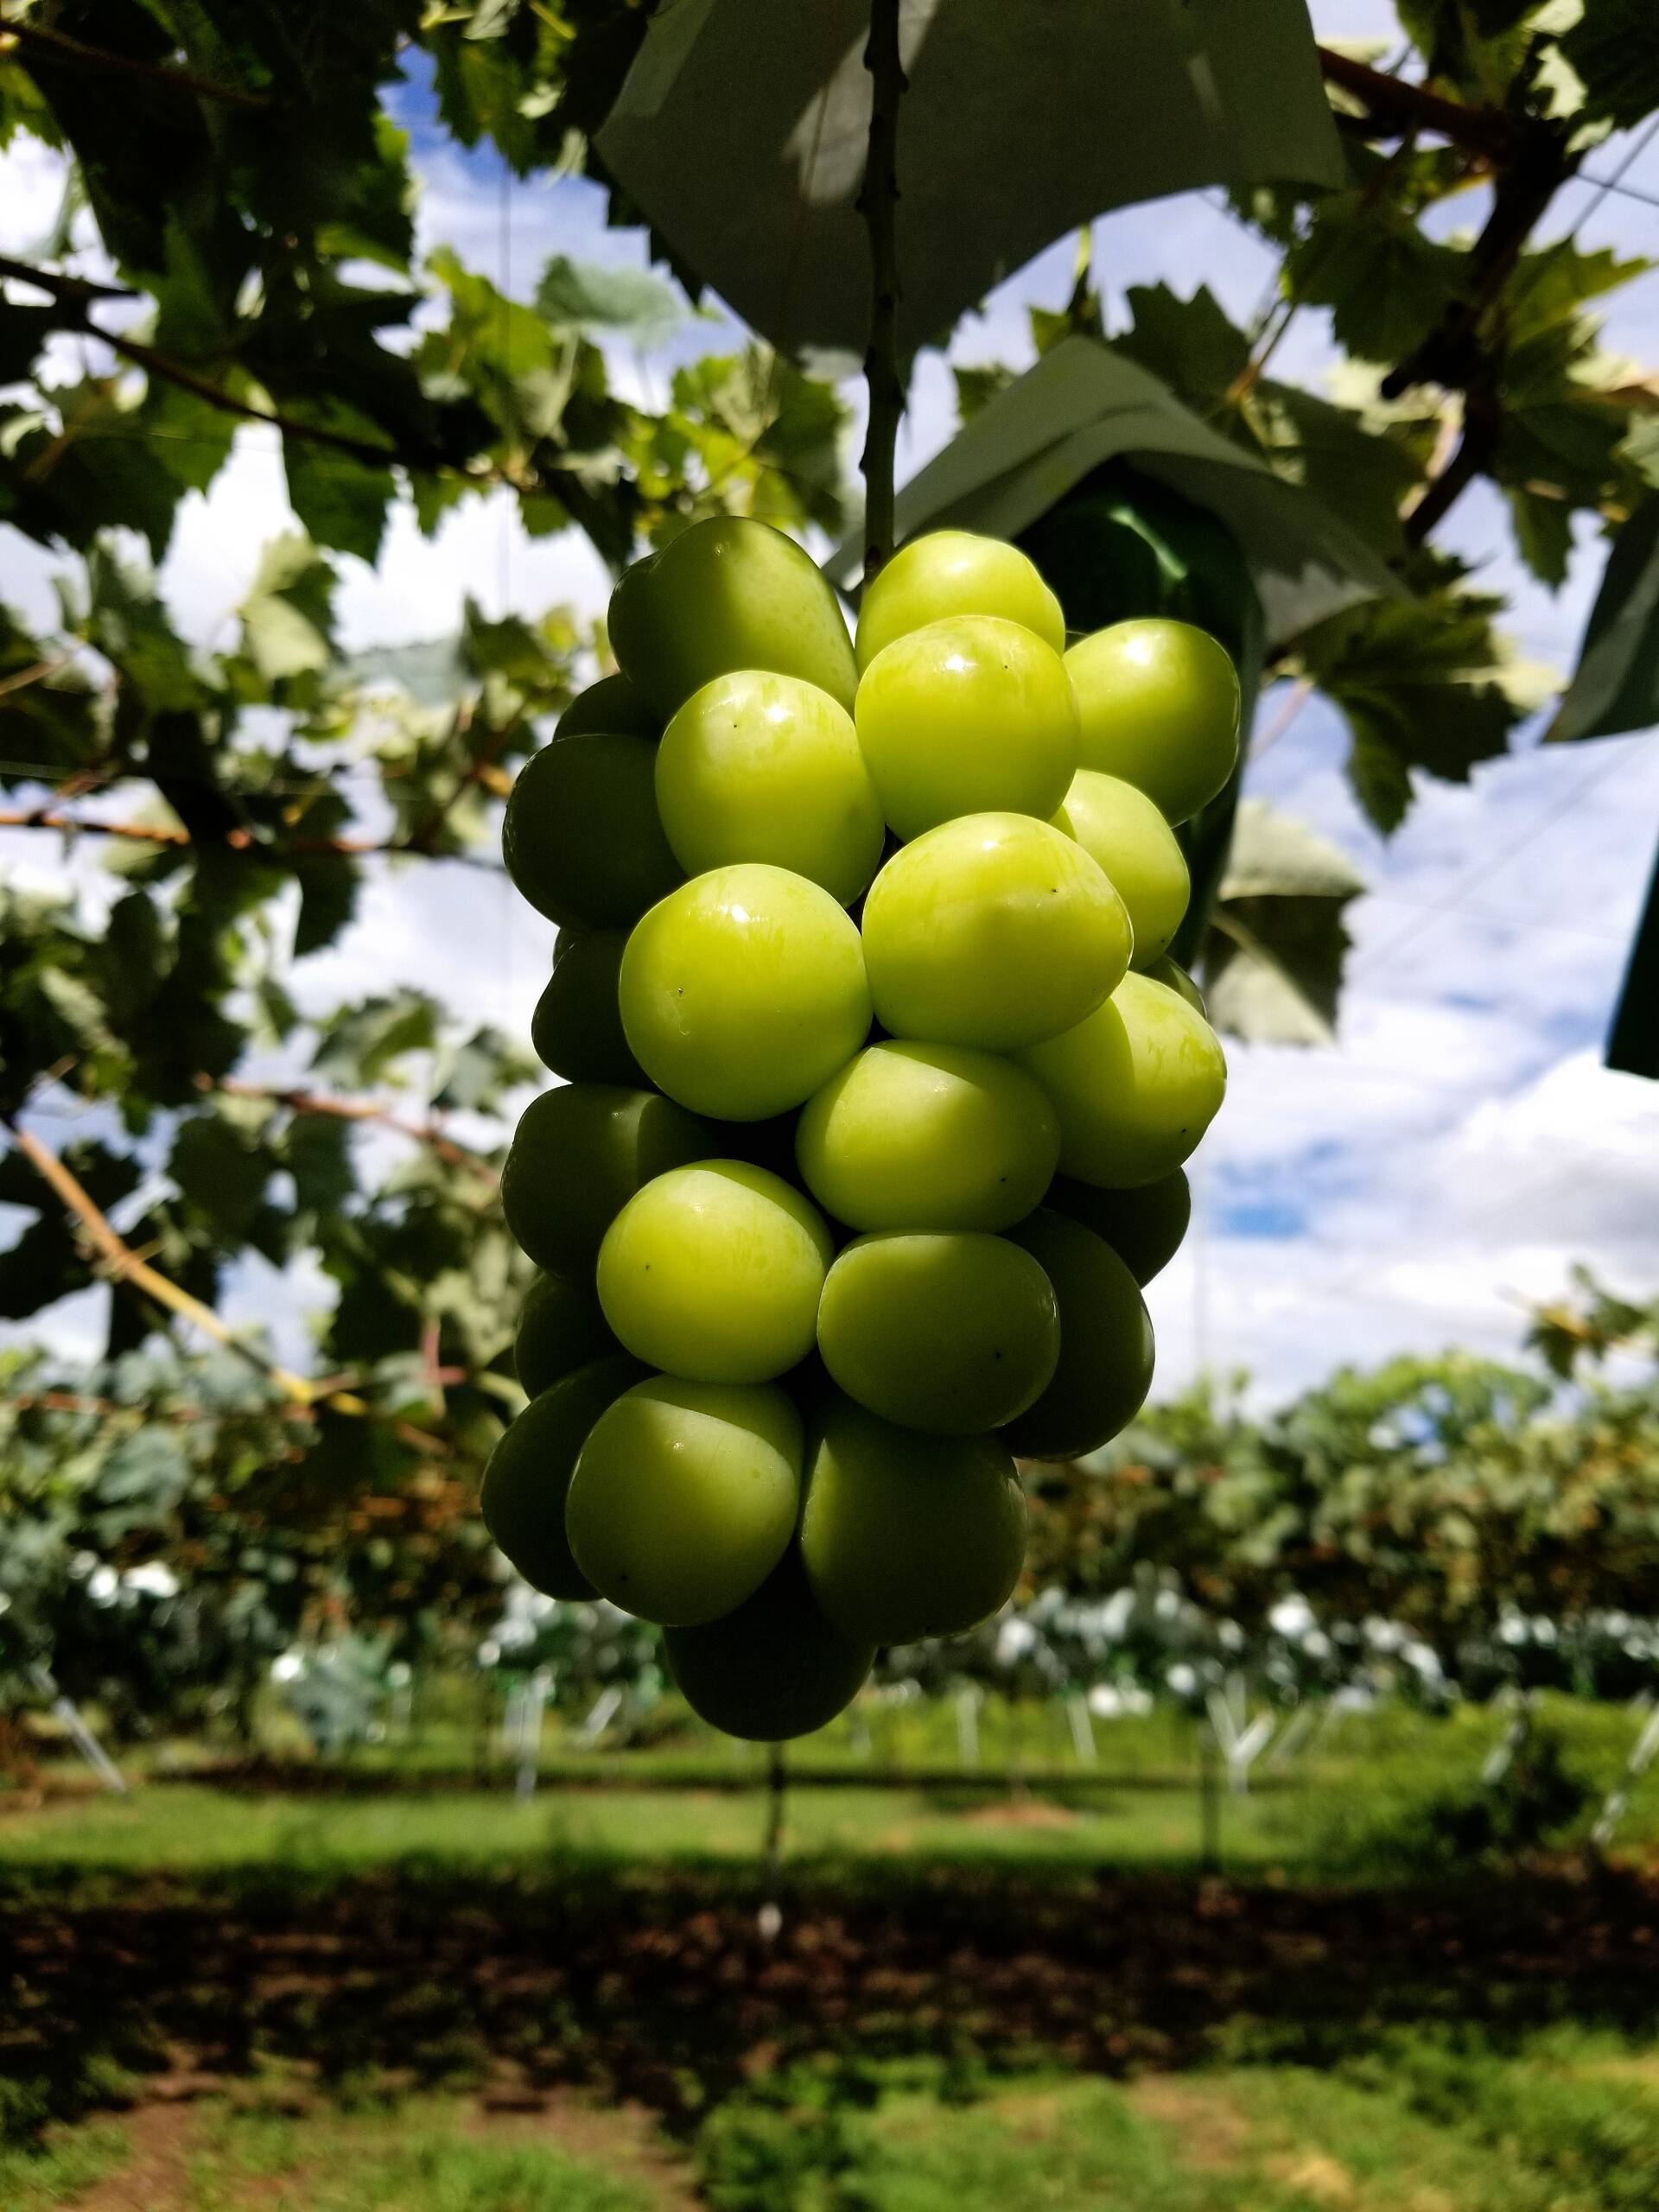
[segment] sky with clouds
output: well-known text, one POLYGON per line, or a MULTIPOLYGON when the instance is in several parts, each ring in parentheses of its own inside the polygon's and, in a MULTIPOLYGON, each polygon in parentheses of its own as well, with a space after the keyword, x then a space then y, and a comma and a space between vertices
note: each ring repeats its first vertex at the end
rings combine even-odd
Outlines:
MULTIPOLYGON (((1338 716, 1313 700, 1251 770, 1249 790, 1308 819, 1357 860, 1370 888, 1349 911, 1354 945, 1336 1050, 1230 1047, 1230 1096, 1197 1163, 1195 1232, 1150 1295, 1160 1344, 1160 1395, 1180 1388, 1201 1365, 1249 1368, 1263 1401, 1315 1381, 1336 1363, 1461 1343, 1503 1354, 1516 1348, 1527 1300, 1556 1292, 1580 1259, 1628 1291, 1659 1290, 1659 1087, 1602 1068, 1600 1049, 1659 833, 1659 746, 1652 734, 1552 749, 1523 731, 1517 752, 1458 787, 1421 782, 1407 823, 1386 845, 1364 823, 1340 772, 1346 736, 1338 716)), ((435 990, 467 1015, 524 1032, 548 961, 551 931, 500 881, 461 869, 407 868, 378 874, 346 939, 300 970, 308 1007, 404 980, 435 990)), ((528 541, 506 499, 468 503, 423 541, 407 511, 395 516, 377 570, 345 558, 339 611, 350 646, 403 642, 454 631, 463 593, 532 615, 557 601, 593 614, 607 590, 602 565, 580 537, 528 541)), ((514 183, 504 204, 499 165, 443 140, 418 86, 400 104, 416 136, 422 245, 453 244, 467 261, 526 292, 550 254, 644 265, 643 237, 606 228, 601 196, 580 179, 514 183)), ((207 496, 183 505, 162 583, 182 629, 204 645, 224 641, 264 540, 290 524, 276 441, 250 429, 207 496)), ((1248 321, 1272 275, 1272 261, 1205 195, 1190 194, 1101 220, 1094 259, 1113 321, 1131 284, 1208 285, 1235 320, 1248 321)), ((937 452, 956 427, 952 363, 1029 360, 1028 306, 1063 304, 1071 282, 1073 242, 1065 239, 1003 285, 916 374, 899 452, 901 477, 937 452)), ((1566 586, 1552 596, 1518 568, 1500 501, 1477 487, 1436 535, 1512 600, 1511 628, 1527 657, 1569 668, 1596 584, 1601 547, 1586 528, 1566 586)), ((1560 196, 1551 229, 1659 258, 1659 207, 1580 181, 1560 196)), ((0 251, 22 248, 48 227, 60 183, 51 157, 22 149, 0 160, 0 251)), ((268 1324, 292 1357, 322 1286, 250 1265, 238 1277, 227 1310, 268 1324)), ((1651 365, 1659 359, 1659 270, 1607 303, 1605 342, 1651 365)), ((733 334, 717 311, 652 359, 615 358, 618 382, 658 395, 675 359, 718 347, 733 334)), ((51 563, 0 525, 0 575, 11 603, 49 620, 51 563)), ((1316 385, 1334 359, 1325 316, 1304 311, 1278 354, 1274 372, 1316 385)), ((66 864, 95 897, 97 866, 13 836, 0 847, 9 874, 60 881, 66 864)), ((1378 0, 1313 0, 1320 35, 1347 39, 1389 34, 1393 13, 1378 0)), ((96 1293, 49 1317, 66 1347, 94 1340, 96 1293)), ((1659 195, 1659 138, 1625 172, 1628 186, 1659 195)), ((1588 164, 1607 176, 1627 150, 1616 141, 1588 164)), ((1284 701, 1269 692, 1256 727, 1271 727, 1284 701)), ((1473 195, 1458 222, 1479 220, 1473 195)))

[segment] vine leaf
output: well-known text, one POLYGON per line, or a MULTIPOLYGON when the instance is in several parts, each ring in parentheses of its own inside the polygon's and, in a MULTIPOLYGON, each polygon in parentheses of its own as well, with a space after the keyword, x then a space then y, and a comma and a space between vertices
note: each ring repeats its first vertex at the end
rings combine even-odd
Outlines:
POLYGON ((1598 594, 1589 617, 1575 671, 1547 736, 1557 741, 1582 740, 1645 728, 1659 721, 1659 492, 1648 496, 1615 537, 1598 594))
POLYGON ((1249 798, 1240 804, 1231 853, 1200 959, 1211 1019, 1218 1028, 1252 1042, 1304 1046, 1332 1043, 1344 961, 1350 941, 1342 918, 1348 903, 1365 889, 1363 879, 1341 850, 1300 821, 1249 798))
MULTIPOLYGON (((926 529, 954 526, 1017 539, 1103 463, 1121 457, 1214 515, 1243 550, 1260 592, 1270 640, 1282 642, 1341 607, 1401 589, 1382 556, 1323 502, 1201 419, 1153 371, 1097 340, 1079 334, 1063 340, 980 409, 949 445, 902 488, 895 509, 900 541, 926 529)), ((846 539, 828 564, 832 578, 849 581, 858 570, 856 540, 846 539)))
MULTIPOLYGON (((1287 180, 1338 187, 1346 173, 1301 0, 1254 0, 1249 10, 1146 0, 1133 7, 1066 9, 1064 35, 1033 37, 1025 12, 997 0, 906 10, 903 60, 906 73, 897 250, 905 276, 898 307, 897 353, 904 359, 946 333, 1005 276, 1057 238, 1114 208, 1207 183, 1287 180), (1090 87, 1088 128, 1056 129, 1079 83, 1090 87)), ((871 116, 871 87, 861 58, 869 12, 864 0, 822 0, 808 11, 760 8, 734 0, 686 0, 653 13, 641 50, 596 140, 600 157, 634 220, 642 214, 753 328, 782 349, 861 353, 868 330, 869 255, 857 207, 871 116)))
POLYGON ((307 536, 290 532, 272 541, 264 550, 250 594, 241 606, 244 650, 261 677, 271 685, 326 671, 332 658, 334 571, 307 536))
POLYGON ((685 303, 676 288, 650 271, 578 262, 560 254, 549 261, 537 286, 535 305, 541 315, 554 327, 592 335, 595 331, 622 335, 645 350, 659 346, 676 334, 686 319, 685 303))
POLYGON ((1424 587, 1414 598, 1373 601, 1339 612, 1293 641, 1289 663, 1336 704, 1349 723, 1352 741, 1347 771, 1357 798, 1374 825, 1386 836, 1398 827, 1411 803, 1410 769, 1416 768, 1447 780, 1465 781, 1476 763, 1505 752, 1510 733, 1554 688, 1552 672, 1515 658, 1492 626, 1503 601, 1465 589, 1456 564, 1422 556, 1414 572, 1424 587))

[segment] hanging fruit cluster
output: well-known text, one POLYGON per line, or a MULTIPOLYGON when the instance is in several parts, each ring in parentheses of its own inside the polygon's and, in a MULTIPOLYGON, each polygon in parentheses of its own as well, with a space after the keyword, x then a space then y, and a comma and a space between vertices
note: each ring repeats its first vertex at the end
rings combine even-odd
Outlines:
POLYGON ((566 1083, 534 1100, 519 1123, 503 1176, 508 1225, 543 1274, 526 1305, 516 1351, 528 1402, 486 1470, 482 1510, 496 1542, 529 1581, 556 1597, 602 1596, 664 1629, 669 1665, 691 1706, 731 1733, 775 1740, 820 1726, 855 1695, 879 1645, 964 1631, 1006 1602, 1022 1567, 1026 1513, 1014 1458, 1071 1457, 1100 1446, 1135 1414, 1150 1385, 1154 1341, 1140 1287, 1172 1256, 1187 1223, 1186 1160, 1223 1099, 1225 1065, 1192 984, 1166 955, 1188 902, 1187 868, 1173 830, 1226 783, 1236 754, 1240 691, 1229 657, 1204 630, 1160 619, 1118 623, 1067 648, 1060 606, 1027 555, 1000 541, 943 531, 907 545, 866 590, 855 645, 823 575, 791 539, 753 520, 699 523, 623 577, 609 612, 619 673, 583 693, 519 778, 506 810, 505 855, 518 890, 560 929, 554 969, 533 1021, 537 1052, 566 1083))

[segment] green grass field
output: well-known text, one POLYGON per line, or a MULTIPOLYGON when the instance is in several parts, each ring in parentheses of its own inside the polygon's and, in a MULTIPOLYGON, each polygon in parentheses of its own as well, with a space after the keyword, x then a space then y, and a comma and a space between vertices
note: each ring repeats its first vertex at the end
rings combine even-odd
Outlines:
MULTIPOLYGON (((556 1727, 548 1731, 536 1795, 518 1802, 497 1746, 480 1776, 464 1761, 460 1732, 442 1723, 411 1745, 257 1772, 248 1789, 216 1787, 207 1764, 169 1746, 130 1764, 145 1786, 126 1799, 110 1796, 82 1768, 54 1765, 49 1801, 35 1811, 0 1792, 0 1869, 181 1872, 288 1868, 310 1878, 410 1859, 487 1866, 539 1865, 553 1855, 606 1865, 752 1861, 766 1826, 764 1754, 688 1727, 652 1749, 579 1753, 556 1727)), ((879 1713, 866 1751, 842 1724, 791 1750, 785 1850, 795 1859, 1007 1861, 1195 1871, 1205 1848, 1196 1731, 1181 1715, 1161 1713, 1100 1727, 1095 1761, 1080 1761, 1058 1708, 1013 1712, 991 1700, 981 1719, 981 1767, 961 1767, 950 1713, 937 1706, 879 1713)), ((1425 1808, 1478 1796, 1482 1765, 1504 1726, 1502 1715, 1470 1709, 1443 1718, 1390 1709, 1340 1718, 1306 1755, 1257 1763, 1248 1794, 1218 1793, 1219 1846, 1227 1872, 1374 1882, 1409 1871, 1425 1808)), ((1541 1700, 1536 1726, 1559 1740, 1584 1802, 1560 1840, 1581 1840, 1634 1741, 1640 1722, 1621 1708, 1541 1700)), ((1659 1770, 1654 1770, 1618 1833, 1618 1849, 1639 1853, 1659 1843, 1659 1770)))
POLYGON ((703 2205, 741 2212, 1647 2212, 1659 2199, 1659 1782, 1637 1797, 1610 1863, 1575 1848, 1636 1732, 1630 1714, 1549 1701, 1541 1713, 1582 1800, 1541 1856, 1467 1853, 1435 1808, 1475 1802, 1497 1716, 1355 1715, 1219 1810, 1224 1881, 1205 1877, 1194 1739, 1180 1720, 1114 1723, 1085 1766, 1052 1714, 982 1716, 981 1773, 961 1774, 950 1713, 899 1712, 870 1745, 827 1737, 795 1752, 781 1869, 765 1871, 763 1762, 691 1736, 619 1757, 550 1738, 541 1787, 521 1804, 498 1765, 483 1787, 443 1737, 323 1769, 225 1777, 168 1755, 137 1762, 133 1795, 109 1797, 54 1764, 40 1788, 0 1795, 0 2208, 14 2212, 641 2212, 703 2205))
POLYGON ((1143 2075, 1122 2083, 1033 2071, 949 2101, 896 2078, 866 2082, 852 2104, 757 2100, 728 2105, 689 2149, 661 2139, 641 2113, 567 2098, 511 2113, 448 2094, 340 2107, 271 2084, 226 2097, 150 2103, 70 2131, 43 2152, 0 2153, 0 2187, 12 2212, 78 2206, 90 2212, 669 2212, 702 2203, 745 2212, 1039 2212, 1097 2206, 1136 2212, 1605 2212, 1651 2207, 1659 2189, 1659 2091, 1651 2062, 1623 2048, 1559 2037, 1503 2058, 1405 2043, 1351 2074, 1274 2065, 1143 2075))

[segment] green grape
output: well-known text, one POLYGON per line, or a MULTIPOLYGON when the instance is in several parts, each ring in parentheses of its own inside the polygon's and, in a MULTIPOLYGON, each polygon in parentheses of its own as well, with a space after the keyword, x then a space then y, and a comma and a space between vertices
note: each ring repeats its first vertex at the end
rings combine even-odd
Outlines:
POLYGON ((1095 858, 1126 904, 1133 930, 1133 967, 1147 970, 1164 952, 1185 915, 1191 893, 1187 863, 1172 829, 1152 800, 1133 785, 1092 769, 1078 771, 1054 822, 1095 858))
POLYGON ((870 1001, 859 930, 830 893, 802 877, 765 864, 717 868, 696 878, 655 906, 635 927, 623 957, 620 993, 625 1033, 639 1063, 664 1092, 696 1111, 737 1122, 760 1121, 798 1105, 863 1043, 870 1024, 870 1001))
POLYGON ((1012 1456, 995 1436, 931 1437, 886 1422, 846 1398, 836 1398, 821 1414, 809 1454, 800 1540, 802 1559, 812 1592, 823 1612, 846 1636, 879 1646, 964 1632, 1000 1609, 1012 1592, 1023 1563, 1027 1509, 1012 1456))
POLYGON ((555 728, 555 739, 595 731, 640 735, 655 741, 661 734, 662 724, 626 677, 619 672, 601 678, 576 696, 560 715, 555 728))
POLYGON ((531 757, 517 779, 506 804, 502 847, 507 870, 518 891, 534 907, 563 928, 625 928, 683 879, 657 814, 653 780, 657 747, 635 734, 585 732, 558 739, 531 757))
POLYGON ((526 1296, 514 1341, 514 1363, 518 1382, 532 1399, 569 1373, 594 1360, 617 1354, 621 1349, 605 1320, 595 1290, 586 1274, 579 1278, 546 1273, 537 1278, 526 1296))
POLYGON ((734 670, 756 669, 796 677, 815 684, 850 710, 858 678, 852 643, 833 589, 806 553, 778 529, 751 518, 720 516, 694 524, 654 555, 631 566, 611 596, 608 620, 610 644, 626 676, 664 722, 702 685, 734 670))
POLYGON ((655 1176, 719 1149, 709 1126, 653 1092, 609 1085, 571 1084, 532 1099, 520 1120, 503 1170, 500 1195, 509 1233, 532 1260, 551 1272, 577 1275, 592 1267, 606 1230, 626 1200, 655 1176))
POLYGON ((606 1317, 620 1342, 649 1364, 678 1376, 714 1382, 754 1383, 781 1375, 812 1350, 819 1296, 835 1248, 826 1226, 812 1205, 780 1178, 738 1160, 713 1160, 670 1171, 645 1186, 622 1208, 605 1236, 597 1266, 598 1294, 606 1317))
POLYGON ((1077 711, 1064 661, 1053 648, 1021 625, 990 616, 966 615, 935 622, 900 636, 873 658, 860 681, 855 710, 858 740, 887 822, 906 841, 956 817, 995 810, 1048 818, 1061 803, 1079 761, 1077 711))
POLYGON ((1205 1021, 1178 994, 1146 976, 1130 974, 1107 1003, 1067 1033, 1023 1052, 1021 1061, 1049 1092, 1061 1127, 1061 1169, 1070 1176, 1112 1189, 1154 1182, 1183 1164, 1199 1142, 1225 1095, 1226 1065, 1219 1042, 1205 1021))
POLYGON ((837 1256, 825 1278, 817 1319, 818 1344, 825 1366, 842 1391, 888 1421, 940 1434, 962 1435, 991 1430, 1010 1421, 1037 1397, 1053 1374, 1060 1346, 1054 1294, 1040 1267, 1014 1243, 981 1232, 887 1233, 856 1237, 837 1256))
POLYGON ((613 1355, 577 1368, 536 1395, 498 1440, 486 1466, 480 1492, 480 1511, 493 1541, 525 1581, 549 1596, 567 1599, 591 1598, 594 1588, 577 1567, 566 1538, 566 1497, 579 1453, 596 1421, 614 1400, 642 1378, 640 1366, 625 1357, 613 1355))
POLYGON ((559 933, 552 973, 531 1017, 531 1040, 537 1055, 552 1071, 571 1081, 640 1085, 645 1078, 622 1032, 617 981, 627 933, 619 931, 559 933))
POLYGON ((1166 955, 1150 965, 1145 971, 1150 979, 1160 982, 1178 994, 1198 1013, 1207 1019, 1207 1007, 1202 993, 1190 974, 1166 955))
POLYGON ((893 1036, 1013 1052, 1073 1027, 1114 990, 1128 969, 1133 938, 1127 908, 1103 871, 1079 845, 1048 823, 1019 812, 967 816, 928 832, 893 855, 880 872, 865 901, 862 927, 870 988, 879 1021, 893 1036))
POLYGON ((734 1386, 658 1376, 638 1384, 616 1399, 594 1424, 577 1461, 565 1512, 569 1546, 582 1571, 602 1596, 642 1618, 671 1626, 693 1625, 729 1614, 755 1591, 783 1555, 797 1522, 804 1439, 800 1417, 787 1395, 772 1386, 734 1386))
POLYGON ((1208 632, 1189 624, 1150 617, 1116 624, 1074 645, 1065 657, 1080 712, 1082 766, 1127 780, 1150 796, 1172 823, 1187 820, 1224 787, 1237 760, 1241 705, 1240 684, 1230 658, 1208 632))
POLYGON ((874 1656, 874 1644, 849 1637, 827 1620, 812 1597, 797 1549, 791 1545, 761 1586, 734 1612, 703 1625, 668 1630, 663 1642, 671 1674, 687 1702, 702 1719, 731 1736, 775 1743, 813 1732, 846 1708, 867 1677, 874 1656))
POLYGON ((957 530, 941 530, 912 541, 894 554, 865 588, 857 621, 856 650, 860 671, 897 639, 937 620, 961 615, 992 616, 1022 624, 1058 654, 1065 651, 1065 621, 1060 605, 1030 559, 1015 547, 1000 539, 957 530))
POLYGON ((682 867, 693 874, 729 863, 763 861, 792 871, 821 886, 845 906, 862 893, 879 865, 886 833, 881 811, 849 712, 826 692, 796 677, 745 669, 718 677, 693 694, 671 721, 656 758, 656 797, 667 838, 682 867))
POLYGON ((1185 1172, 1179 1168, 1153 1182, 1131 1189, 1109 1190, 1063 1177, 1057 1179, 1047 1198, 1047 1206, 1090 1229, 1106 1242, 1128 1268, 1138 1285, 1144 1287, 1163 1270, 1179 1249, 1189 1226, 1192 1193, 1185 1172))
POLYGON ((1045 1208, 1014 1233, 1014 1239, 1039 1263, 1053 1287, 1060 1319, 1060 1356, 1052 1379, 1039 1398, 1001 1432, 1004 1443, 1021 1458, 1072 1459, 1100 1447, 1131 1421, 1145 1401, 1153 1376, 1154 1341, 1143 1299, 1128 1266, 1103 1239, 1076 1221, 1045 1208))
POLYGON ((806 1103, 797 1129, 796 1155, 807 1187, 832 1216, 856 1230, 1001 1230, 1024 1217, 1042 1198, 1058 1160, 1058 1122, 1041 1086, 1007 1060, 965 1047, 883 1040, 859 1053, 806 1103))

